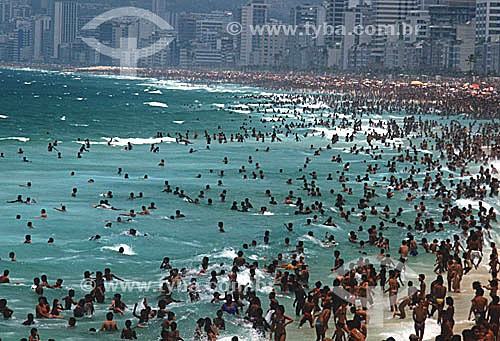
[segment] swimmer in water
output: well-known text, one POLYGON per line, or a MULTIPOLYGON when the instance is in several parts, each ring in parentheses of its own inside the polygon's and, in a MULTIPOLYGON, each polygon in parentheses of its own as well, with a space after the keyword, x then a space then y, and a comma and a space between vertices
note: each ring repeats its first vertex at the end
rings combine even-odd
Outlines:
POLYGON ((47 218, 46 210, 45 209, 41 209, 41 215, 39 216, 35 216, 34 218, 42 219, 47 218))
POLYGON ((61 204, 61 208, 53 208, 56 210, 60 212, 67 212, 66 207, 65 205, 61 204))
POLYGON ((22 199, 22 195, 18 195, 16 200, 8 201, 6 202, 9 203, 16 203, 21 202, 19 203, 24 203, 24 200, 22 199))
POLYGON ((142 210, 141 212, 137 212, 137 214, 142 215, 149 215, 151 214, 149 210, 144 206, 142 206, 142 210))

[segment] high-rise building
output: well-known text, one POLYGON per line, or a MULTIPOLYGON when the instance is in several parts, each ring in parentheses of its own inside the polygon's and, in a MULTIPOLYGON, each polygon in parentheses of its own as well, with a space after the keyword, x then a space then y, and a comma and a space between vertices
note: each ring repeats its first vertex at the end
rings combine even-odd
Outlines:
POLYGON ((196 21, 196 40, 203 43, 208 42, 213 43, 226 32, 227 25, 233 20, 231 13, 221 12, 214 12, 205 14, 199 16, 196 21))
POLYGON ((7 22, 10 20, 11 5, 9 0, 0 0, 0 23, 7 22))
POLYGON ((42 13, 49 15, 53 15, 54 7, 55 0, 41 0, 40 9, 42 13))
POLYGON ((128 48, 123 44, 128 44, 129 39, 135 39, 137 45, 140 35, 140 20, 136 18, 121 18, 113 22, 112 31, 112 39, 111 46, 114 48, 128 48))
MULTIPOLYGON (((328 0, 326 10, 326 18, 327 24, 331 27, 336 28, 342 25, 344 25, 345 21, 345 12, 347 8, 348 4, 348 0, 328 0)), ((342 42, 343 38, 342 36, 338 35, 329 34, 326 38, 326 44, 332 47, 337 43, 342 42)))
POLYGON ((298 5, 290 9, 290 24, 295 26, 299 26, 304 25, 307 23, 314 25, 317 25, 320 19, 326 20, 325 15, 326 17, 326 11, 325 7, 321 6, 303 5, 298 5))
POLYGON ((180 13, 178 19, 178 34, 179 34, 178 38, 180 43, 184 43, 192 41, 196 39, 196 24, 197 18, 193 14, 189 13, 180 13))
POLYGON ((322 59, 317 57, 324 52, 325 41, 326 7, 319 5, 299 5, 290 9, 290 24, 294 26, 295 30, 295 34, 289 36, 287 40, 287 45, 289 61, 289 66, 293 68, 302 69, 306 69, 318 66, 324 66, 322 59))
POLYGON ((54 32, 53 55, 54 58, 59 58, 61 47, 66 47, 70 44, 75 41, 77 34, 77 27, 78 23, 77 14, 77 3, 73 1, 56 1, 54 7, 54 32))
POLYGON ((31 7, 22 3, 11 3, 10 10, 10 14, 11 18, 16 19, 18 19, 27 18, 31 16, 31 7))
POLYGON ((384 46, 388 39, 388 35, 397 34, 398 30, 397 28, 402 21, 404 21, 410 12, 416 9, 417 5, 416 0, 373 0, 373 4, 375 17, 375 26, 377 29, 377 33, 374 38, 374 47, 373 54, 376 60, 380 61, 384 53, 384 46))
POLYGON ((33 59, 38 62, 42 61, 50 56, 49 51, 51 44, 52 39, 50 34, 52 31, 52 18, 49 16, 40 16, 35 19, 33 33, 34 31, 33 40, 33 59))
MULTIPOLYGON (((424 40, 428 39, 430 35, 431 25, 431 18, 428 10, 415 10, 410 12, 404 22, 407 26, 412 28, 409 33, 404 35, 404 40, 410 43, 415 43, 424 40)), ((433 29, 436 26, 432 26, 433 29)))
POLYGON ((432 26, 441 25, 449 25, 464 24, 472 20, 476 14, 476 0, 445 0, 435 4, 428 5, 426 9, 428 11, 430 18, 430 23, 432 26))
POLYGON ((476 5, 476 40, 478 43, 487 41, 489 37, 496 35, 500 35, 500 2, 493 1, 489 0, 477 0, 476 5))
MULTIPOLYGON (((431 45, 441 40, 449 40, 455 45, 462 44, 460 39, 457 38, 457 29, 458 25, 469 25, 466 31, 470 34, 470 22, 474 19, 476 10, 475 0, 446 0, 434 5, 429 5, 427 10, 429 17, 429 23, 427 26, 427 38, 429 38, 431 45)), ((465 32, 463 29, 461 32, 465 32)))
POLYGON ((34 11, 37 13, 40 11, 41 7, 41 0, 29 0, 28 3, 33 10, 34 11))
POLYGON ((251 27, 262 26, 268 22, 268 12, 269 10, 267 0, 251 0, 248 5, 240 7, 238 14, 238 20, 241 25, 241 32, 239 36, 240 57, 239 62, 241 66, 258 65, 259 63, 259 59, 262 54, 262 46, 263 40, 259 37, 254 36, 251 27))
MULTIPOLYGON (((341 61, 339 65, 342 69, 346 69, 350 67, 356 67, 355 60, 351 60, 356 46, 368 45, 371 41, 371 37, 365 33, 359 34, 348 34, 344 37, 342 45, 341 61)), ((371 24, 372 17, 370 7, 361 3, 354 7, 347 9, 344 15, 345 27, 345 32, 355 32, 356 27, 367 26, 371 24)))
POLYGON ((169 0, 152 0, 152 11, 157 15, 165 19, 167 15, 167 1, 169 0))
MULTIPOLYGON (((261 53, 258 58, 258 65, 262 66, 266 66, 276 68, 282 67, 286 65, 284 61, 286 57, 287 43, 288 38, 286 34, 282 31, 277 34, 265 34, 259 37, 255 37, 255 39, 261 39, 261 48, 257 51, 261 53)), ((276 26, 282 24, 279 22, 273 22, 276 26)))
POLYGON ((227 25, 233 21, 232 13, 229 12, 213 11, 209 13, 184 13, 179 14, 178 18, 171 18, 170 20, 178 26, 179 37, 179 41, 183 43, 194 41, 205 42, 207 36, 213 36, 214 34, 218 36, 226 32, 227 25))
POLYGON ((327 11, 325 7, 319 5, 315 6, 309 5, 299 5, 292 8, 290 12, 290 21, 291 25, 296 26, 298 30, 303 32, 302 35, 299 31, 299 36, 304 36, 308 33, 311 39, 312 28, 308 32, 304 32, 305 25, 308 25, 317 29, 320 29, 317 37, 313 37, 317 40, 314 43, 314 45, 319 46, 324 46, 324 38, 325 26, 327 23, 327 11))
POLYGON ((495 1, 487 0, 477 0, 476 5, 476 25, 475 40, 476 48, 475 59, 477 59, 479 69, 484 72, 489 72, 498 69, 498 59, 494 58, 493 53, 497 48, 500 37, 500 3, 495 1))

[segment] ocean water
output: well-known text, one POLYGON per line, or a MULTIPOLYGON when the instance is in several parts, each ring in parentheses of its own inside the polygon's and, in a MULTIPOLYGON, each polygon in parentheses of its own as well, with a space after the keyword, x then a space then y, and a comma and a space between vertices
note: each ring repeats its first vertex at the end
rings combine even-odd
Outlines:
MULTIPOLYGON (((319 279, 330 286, 333 279, 329 275, 334 249, 323 247, 321 241, 327 231, 334 234, 344 259, 354 262, 360 255, 359 250, 347 242, 348 232, 361 226, 358 216, 352 216, 350 224, 338 218, 334 204, 341 187, 337 181, 325 181, 329 172, 336 180, 344 165, 329 161, 333 155, 341 154, 344 161, 352 163, 346 186, 354 188, 354 195, 345 195, 349 207, 356 205, 362 194, 362 184, 355 181, 356 175, 364 175, 367 163, 376 163, 365 155, 354 155, 343 149, 351 147, 343 139, 319 156, 314 156, 310 146, 325 146, 330 142, 319 135, 323 131, 330 137, 333 131, 305 128, 298 131, 310 134, 299 142, 280 134, 282 143, 258 142, 250 137, 245 143, 229 142, 229 136, 252 128, 267 133, 272 132, 275 118, 282 116, 294 120, 288 103, 279 104, 279 114, 268 111, 250 112, 263 100, 243 97, 250 95, 269 97, 270 91, 235 85, 186 84, 182 82, 22 70, 0 70, 0 152, 6 155, 0 159, 0 270, 9 269, 11 281, 20 285, 0 285, 0 298, 7 298, 9 307, 15 310, 13 319, 0 321, 0 336, 8 340, 29 336, 29 328, 21 325, 28 313, 34 313, 38 296, 30 288, 33 278, 46 273, 50 284, 62 277, 64 289, 44 289, 49 303, 66 295, 69 288, 75 288, 77 299, 87 293, 79 287, 85 271, 103 271, 107 266, 118 276, 129 281, 158 281, 168 274, 158 269, 163 257, 170 257, 173 267, 187 268, 190 275, 199 272, 203 256, 210 257, 210 270, 224 269, 230 273, 232 261, 242 244, 257 240, 258 246, 245 251, 245 256, 262 264, 281 252, 286 254, 300 240, 304 240, 306 260, 311 268, 311 284, 319 279), (323 201, 338 227, 326 227, 318 223, 306 227, 306 216, 294 214, 295 208, 281 203, 291 189, 310 206, 316 200, 323 201), (115 221, 120 212, 93 208, 107 191, 113 192, 112 206, 140 211, 141 206, 154 202, 158 208, 149 216, 137 216, 132 222, 119 224, 114 222, 111 228, 105 228, 105 220, 115 221), (307 196, 295 179, 314 170, 319 174, 317 182, 323 194, 321 198, 307 196), (195 198, 208 183, 211 188, 198 206, 171 194, 161 192, 164 180, 195 198), (228 138, 228 143, 212 142, 208 151, 203 137, 205 130, 212 134, 223 130, 228 138), (258 162, 266 179, 244 180, 238 170, 244 164, 249 176, 258 162), (233 201, 240 202, 249 197, 255 209, 245 213, 229 210, 233 201), (36 204, 7 204, 6 200, 14 200, 18 194, 36 199, 36 204), (191 145, 177 144, 172 137, 190 132, 191 145), (83 152, 80 160, 76 156, 81 145, 78 139, 91 141, 90 152, 83 152), (47 152, 47 144, 55 140, 63 158, 57 159, 57 152, 47 152), (128 200, 129 192, 144 193, 144 199, 128 200), (273 206, 265 195, 267 188, 280 204, 273 206), (168 219, 177 209, 187 216, 182 219, 168 219), (270 230, 270 245, 262 245, 265 230, 270 230), (282 226, 290 221, 294 224, 294 232, 287 232, 282 226), (158 143, 160 153, 150 153, 150 143, 158 143), (263 215, 258 213, 260 206, 266 206, 273 214, 263 215), (42 209, 47 209, 48 219, 35 219, 42 209), (218 233, 217 221, 224 221, 225 234, 218 233), (220 202, 219 195, 223 189, 227 190, 226 203, 220 202), (9 251, 15 252, 18 263, 9 262, 9 251), (31 234, 33 244, 23 244, 25 234, 31 234), (119 167, 129 174, 129 180, 117 174, 119 167), (69 212, 62 213, 52 209, 63 204, 69 212), (290 237, 292 247, 283 247, 284 237, 290 237), (140 234, 134 237, 125 233, 132 227, 140 234), (164 143, 155 138, 157 132, 164 132, 164 143), (95 242, 88 239, 97 233, 103 238, 95 242), (128 141, 134 145, 132 151, 124 150, 128 141), (313 159, 307 168, 303 168, 306 157, 313 159), (76 198, 70 196, 73 188, 79 189, 76 198), (165 160, 166 167, 157 166, 161 158, 165 160), (114 144, 107 146, 107 138, 114 138, 114 144), (31 188, 19 187, 30 180, 31 188), (288 178, 294 179, 294 185, 285 184, 288 178), (206 204, 208 198, 215 200, 211 207, 206 204), (306 235, 308 231, 314 231, 314 239, 306 235), (120 246, 125 248, 124 255, 117 252, 120 246), (53 244, 46 243, 49 237, 56 239, 53 244), (30 159, 30 163, 22 162, 23 155, 30 159), (225 156, 230 160, 226 166, 222 161, 225 156), (35 229, 25 227, 30 220, 35 229), (199 134, 198 140, 192 138, 194 131, 199 134), (21 147, 25 154, 16 154, 21 147), (250 155, 254 163, 247 163, 250 155), (221 179, 224 186, 216 186, 221 179), (223 169, 225 177, 218 175, 223 169)), ((107 291, 106 304, 96 305, 95 317, 78 319, 76 330, 65 328, 72 312, 63 312, 64 320, 41 320, 35 325, 43 338, 83 340, 96 338, 87 330, 101 326, 113 295, 107 291)), ((211 292, 203 290, 199 303, 190 303, 187 293, 175 292, 172 297, 186 301, 168 306, 176 315, 182 338, 191 339, 198 317, 214 317, 219 305, 210 304, 211 292)), ((386 188, 381 188, 375 201, 380 212, 387 203, 394 213, 399 206, 405 209, 403 219, 410 223, 414 218, 414 211, 404 200, 408 192, 400 191, 389 203, 385 196, 386 188)), ((244 340, 258 339, 241 319, 225 316, 228 330, 221 332, 221 340, 238 334, 244 340)), ((129 308, 146 296, 151 306, 156 307, 158 291, 118 291, 129 308)), ((432 272, 433 257, 421 254, 407 265, 417 272, 432 272)), ((161 321, 156 320, 138 331, 139 340, 153 340, 159 337, 161 321)), ((408 231, 392 227, 383 233, 391 240, 391 254, 396 255, 400 242, 408 231)), ((258 278, 264 284, 259 290, 265 310, 268 306, 267 295, 274 279, 258 270, 258 278)), ((308 340, 313 338, 310 329, 297 333, 295 324, 288 327, 290 340, 308 340)), ((306 105, 318 108, 315 115, 304 113, 303 118, 312 123, 316 115, 332 112, 326 104, 310 102, 306 105)), ((277 297, 287 308, 287 314, 293 317, 293 294, 277 297)), ((381 166, 398 151, 379 145, 385 151, 383 160, 375 161, 381 166)), ((444 238, 457 232, 455 227, 447 226, 445 231, 427 238, 444 238)), ((129 309, 124 317, 114 316, 121 329, 126 319, 136 320, 129 309)), ((384 330, 369 330, 369 340, 381 340, 384 330)), ((404 113, 393 113, 371 119, 402 119, 404 113)), ((411 322, 401 327, 401 338, 413 333, 411 322)), ((369 181, 382 184, 387 173, 376 173, 369 181)), ((364 229, 381 221, 369 215, 364 229)), ((244 282, 250 281, 248 271, 237 277, 244 282)), ((367 146, 362 135, 357 135, 355 143, 367 146)), ((117 335, 101 334, 98 339, 116 339, 117 335)), ((201 276, 197 281, 206 285, 210 276, 201 276)), ((366 248, 367 254, 376 255, 379 250, 366 248)), ((428 217, 437 217, 439 213, 431 208, 428 217)), ((363 117, 365 130, 369 130, 367 117, 363 117)), ((343 137, 350 130, 336 130, 343 137)), ((357 234, 367 240, 366 232, 357 234)))

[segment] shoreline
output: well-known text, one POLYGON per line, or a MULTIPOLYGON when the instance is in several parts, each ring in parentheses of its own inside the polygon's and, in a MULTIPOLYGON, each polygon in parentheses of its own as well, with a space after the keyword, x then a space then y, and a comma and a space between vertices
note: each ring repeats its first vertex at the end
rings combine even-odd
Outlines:
MULTIPOLYGON (((441 116, 462 115, 466 118, 486 120, 493 118, 500 118, 500 101, 496 90, 500 91, 500 77, 479 78, 474 76, 466 76, 458 78, 403 75, 394 76, 364 74, 290 73, 263 71, 247 71, 221 70, 203 71, 179 69, 138 69, 137 79, 151 79, 175 81, 212 86, 217 84, 245 86, 271 91, 300 94, 307 96, 318 95, 322 96, 335 95, 345 97, 347 101, 357 99, 368 102, 379 102, 383 106, 402 105, 412 108, 433 108, 428 112, 441 116), (473 102, 474 97, 481 97, 481 101, 473 102), (467 99, 466 103, 461 103, 463 99, 467 99)), ((0 68, 15 70, 50 72, 70 72, 95 75, 120 76, 120 68, 112 66, 86 67, 77 67, 65 65, 45 64, 0 64, 0 68)), ((123 75, 124 79, 131 78, 123 75)))
MULTIPOLYGON (((448 86, 461 85, 465 83, 487 83, 492 86, 496 85, 500 86, 500 77, 484 77, 463 75, 463 77, 415 75, 367 74, 320 72, 277 72, 265 70, 261 71, 256 70, 246 71, 231 69, 204 69, 196 70, 175 68, 171 69, 157 69, 137 68, 137 78, 157 78, 165 80, 176 80, 194 83, 203 82, 211 82, 215 84, 233 84, 243 86, 252 86, 265 88, 269 90, 326 94, 334 94, 339 87, 350 85, 354 88, 358 85, 365 87, 376 87, 382 85, 381 81, 388 82, 386 84, 407 82, 406 85, 425 86, 440 84, 448 86), (422 79, 426 82, 415 81, 415 79, 422 79)), ((120 76, 120 66, 94 66, 88 67, 57 64, 9 63, 0 63, 0 68, 31 71, 70 72, 99 75, 120 76)))

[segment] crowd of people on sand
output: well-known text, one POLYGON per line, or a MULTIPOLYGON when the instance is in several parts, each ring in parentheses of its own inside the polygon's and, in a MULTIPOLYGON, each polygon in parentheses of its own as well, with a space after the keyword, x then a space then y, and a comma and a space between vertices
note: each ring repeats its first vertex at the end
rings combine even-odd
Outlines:
MULTIPOLYGON (((286 221, 279 231, 264 231, 261 241, 242 245, 228 274, 205 257, 194 275, 176 267, 167 256, 159 267, 167 274, 159 295, 151 305, 146 299, 132 307, 123 302, 119 293, 107 294, 105 282, 122 280, 107 268, 103 271, 85 272, 83 278, 93 283, 92 291, 80 298, 72 288, 61 300, 54 299, 51 305, 43 294, 50 290, 65 289, 62 278, 51 284, 46 275, 34 278, 32 289, 39 297, 22 325, 30 326, 43 319, 68 319, 68 328, 76 328, 80 318, 94 315, 96 305, 110 308, 100 328, 92 328, 89 332, 120 332, 114 316, 128 316, 119 336, 123 339, 140 339, 141 328, 157 326, 160 340, 171 341, 187 338, 215 340, 226 330, 225 319, 242 320, 259 335, 278 341, 286 340, 288 326, 314 328, 317 340, 366 340, 370 325, 370 311, 377 290, 385 295, 395 319, 413 318, 414 331, 409 340, 425 340, 426 322, 433 317, 442 328, 436 340, 499 340, 500 306, 498 291, 499 262, 497 248, 492 236, 493 225, 497 222, 496 211, 482 202, 489 197, 497 197, 500 183, 495 176, 497 170, 489 163, 498 156, 497 144, 499 125, 491 121, 470 121, 466 123, 453 119, 455 114, 467 113, 472 118, 483 117, 487 111, 493 119, 498 112, 497 96, 476 97, 465 91, 452 92, 449 85, 432 88, 406 88, 376 84, 372 87, 352 86, 345 81, 336 89, 345 96, 302 94, 258 95, 239 96, 239 99, 258 103, 248 111, 257 113, 272 108, 274 129, 265 132, 247 122, 238 132, 226 132, 221 128, 211 133, 182 132, 175 135, 178 143, 205 149, 209 151, 224 143, 242 143, 253 140, 264 145, 255 152, 272 152, 278 143, 303 143, 308 139, 322 137, 322 146, 309 145, 310 154, 297 168, 304 176, 294 179, 287 178, 287 170, 280 169, 284 183, 300 190, 279 196, 264 188, 260 188, 269 205, 283 205, 295 216, 304 216, 304 226, 311 226, 310 236, 318 235, 311 225, 340 226, 350 234, 346 242, 359 249, 360 258, 347 261, 339 250, 333 250, 331 271, 335 278, 330 282, 310 280, 311 264, 306 263, 305 243, 300 239, 292 251, 294 224, 286 221), (167 306, 181 301, 173 297, 174 289, 187 281, 186 301, 200 301, 198 279, 208 280, 213 291, 214 317, 199 317, 193 335, 180 335, 177 314, 167 306), (462 277, 473 274, 486 256, 491 280, 487 283, 474 282, 469 318, 474 321, 472 327, 455 334, 454 296, 461 292, 462 277), (417 282, 405 280, 405 263, 423 253, 434 254, 436 259, 433 278, 420 273, 417 282), (239 273, 248 270, 253 283, 257 269, 274 278, 274 289, 265 298, 251 286, 243 286, 239 280, 239 273), (263 264, 245 257, 245 252, 258 244, 280 244, 283 251, 263 264), (350 179, 350 166, 332 146, 345 142, 345 152, 358 156, 366 175, 350 179), (314 169, 314 160, 323 154, 329 154, 335 174, 322 174, 314 169), (401 121, 368 119, 368 127, 362 125, 362 116, 407 113, 401 121), (399 247, 390 246, 387 230, 402 230, 406 236, 399 247), (454 201, 461 199, 477 200, 480 208, 460 207, 454 201), (231 290, 223 294, 215 290, 222 279, 229 279, 231 290), (285 311, 286 294, 293 294, 295 312, 285 311), (326 135, 324 128, 349 131, 346 136, 326 135), (333 185, 325 192, 317 185, 324 180, 333 185), (432 234, 449 231, 449 238, 437 239, 432 234), (350 199, 353 192, 363 194, 358 203, 350 199), (439 120, 426 114, 448 116, 452 120, 439 120), (368 253, 378 253, 376 265, 369 259, 368 253), (276 108, 288 106, 289 110, 285 116, 276 108), (288 234, 283 243, 272 236, 288 234), (374 183, 375 174, 389 174, 374 183), (448 90, 452 95, 435 100, 448 90), (470 167, 479 167, 478 173, 472 174, 470 167), (326 105, 328 110, 317 108, 319 103, 326 105), (306 115, 316 115, 313 120, 306 120, 306 115)), ((199 194, 187 194, 180 184, 171 184, 168 180, 158 187, 158 195, 174 196, 196 205, 215 205, 242 212, 270 212, 267 207, 253 208, 254 198, 236 198, 220 179, 215 186, 220 189, 219 199, 214 199, 211 185, 201 188, 199 194)), ((111 202, 115 195, 109 190, 94 208, 121 212, 115 221, 105 221, 107 226, 153 214, 158 207, 153 203, 138 210, 115 208, 111 202)), ((258 156, 250 156, 237 172, 210 170, 221 176, 238 176, 244 179, 265 179, 264 167, 258 163, 258 156)), ((0 300, 0 313, 8 320, 16 313, 6 297, 0 300)), ((78 159, 93 151, 88 140, 84 140, 75 154, 78 159)), ((323 247, 334 248, 338 245, 334 236, 327 232, 322 242, 323 247)), ((9 200, 6 205, 30 204, 34 201, 18 195, 17 199, 9 200)), ((31 328, 28 340, 41 340, 37 328, 31 328)), ((0 279, 3 286, 10 283, 10 272, 6 269, 0 279)), ((58 219, 44 209, 36 219, 58 219)), ((221 220, 214 228, 223 233, 231 233, 221 220)), ((55 141, 48 145, 48 152, 60 155, 55 141)), ((178 209, 170 220, 188 218, 178 209)), ((56 214, 72 214, 63 204, 56 214)), ((315 86, 319 89, 329 81, 319 78, 315 86)), ((71 188, 70 196, 78 200, 78 188, 71 188)), ((115 176, 128 178, 128 174, 120 168, 115 176)), ((223 166, 231 164, 230 155, 221 160, 223 166)), ((130 143, 123 152, 131 152, 136 148, 130 143)), ((143 195, 130 193, 131 202, 143 195)), ((284 88, 290 85, 286 79, 279 79, 284 88)), ((163 159, 156 167, 169 167, 163 159)), ((27 234, 24 244, 34 243, 27 234)), ((151 146, 151 152, 159 152, 159 146, 151 146)), ((10 253, 9 259, 16 262, 16 254, 10 253)), ((129 234, 136 237, 137 231, 130 228, 129 234)), ((36 228, 31 221, 27 228, 36 228)), ((99 234, 89 240, 100 239, 99 234)))
POLYGON ((197 71, 173 69, 167 70, 148 69, 140 71, 142 75, 148 77, 158 77, 195 83, 202 81, 210 85, 231 83, 242 84, 276 90, 289 91, 315 92, 325 94, 343 94, 343 100, 359 102, 374 101, 384 106, 403 105, 411 113, 424 113, 437 112, 445 115, 460 114, 475 118, 488 119, 500 117, 500 101, 496 91, 500 86, 499 80, 478 79, 476 84, 469 76, 462 78, 451 78, 443 80, 411 81, 417 77, 403 75, 394 80, 387 79, 385 75, 380 77, 363 74, 359 75, 353 74, 344 75, 292 72, 282 73, 259 71, 236 71, 232 70, 210 71, 197 71))

